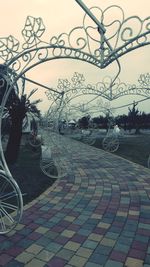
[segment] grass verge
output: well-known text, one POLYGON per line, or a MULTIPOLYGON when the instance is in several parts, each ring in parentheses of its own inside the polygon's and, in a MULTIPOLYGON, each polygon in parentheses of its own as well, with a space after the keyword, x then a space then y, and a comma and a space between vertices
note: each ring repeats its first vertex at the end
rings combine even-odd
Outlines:
POLYGON ((21 146, 18 160, 16 164, 12 166, 9 166, 9 168, 20 189, 23 196, 24 205, 28 203, 37 197, 53 184, 55 180, 50 178, 43 174, 43 173, 40 168, 41 147, 35 149, 28 145, 24 146, 21 146))
MULTIPOLYGON (((147 167, 147 163, 148 157, 150 153, 150 135, 146 134, 142 134, 138 135, 132 135, 121 137, 120 142, 119 148, 114 154, 118 155, 124 158, 141 165, 145 167, 147 167)), ((102 149, 102 142, 103 138, 97 138, 95 143, 94 146, 98 148, 102 149)))

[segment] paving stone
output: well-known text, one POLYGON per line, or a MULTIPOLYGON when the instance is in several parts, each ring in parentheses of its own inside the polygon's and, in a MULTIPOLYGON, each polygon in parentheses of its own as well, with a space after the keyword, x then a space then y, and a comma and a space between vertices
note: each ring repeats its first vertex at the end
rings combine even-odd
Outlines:
POLYGON ((41 236, 42 238, 42 234, 35 232, 33 232, 27 237, 32 240, 38 240, 41 236))
POLYGON ((31 246, 26 249, 27 252, 32 253, 36 255, 43 249, 43 247, 36 244, 32 244, 31 246))
POLYGON ((144 260, 141 260, 134 258, 129 257, 126 259, 125 266, 130 267, 142 267, 144 262, 142 261, 144 260))
POLYGON ((150 254, 147 254, 145 259, 145 263, 148 264, 150 264, 150 254))
POLYGON ((4 253, 3 252, 0 256, 0 262, 1 266, 6 266, 13 258, 13 257, 8 255, 4 253))
POLYGON ((120 233, 109 232, 107 234, 106 232, 106 236, 105 234, 106 238, 108 238, 116 240, 118 238, 119 234, 120 233))
POLYGON ((89 258, 93 252, 93 250, 91 249, 86 248, 82 247, 81 247, 77 250, 76 255, 77 255, 87 258, 89 258))
POLYGON ((37 266, 35 267, 41 267, 45 266, 45 262, 42 261, 37 259, 32 259, 32 260, 24 266, 29 267, 37 266))
POLYGON ((125 253, 113 250, 110 256, 110 259, 118 262, 123 262, 121 263, 125 262, 127 255, 125 253))
POLYGON ((22 263, 26 264, 27 263, 32 259, 33 259, 34 255, 30 253, 28 253, 25 251, 23 252, 14 259, 22 263))
POLYGON ((105 255, 109 255, 112 250, 113 249, 109 246, 98 245, 96 249, 95 250, 96 253, 99 253, 105 255))
POLYGON ((68 230, 64 230, 61 234, 61 235, 69 238, 74 237, 72 236, 76 233, 74 231, 68 230))
POLYGON ((83 228, 80 228, 78 232, 78 233, 82 235, 89 236, 91 233, 91 231, 83 228))
POLYGON ((0 243, 0 249, 1 251, 4 250, 11 248, 13 246, 13 242, 9 241, 10 240, 6 240, 0 243))
POLYGON ((125 244, 120 244, 122 243, 117 242, 114 247, 114 251, 115 250, 122 252, 125 252, 127 254, 130 249, 130 246, 125 244))
POLYGON ((85 266, 86 267, 103 267, 103 265, 98 264, 91 262, 87 262, 85 266))
POLYGON ((91 233, 88 237, 89 240, 91 240, 95 241, 100 242, 103 237, 102 235, 98 235, 98 234, 91 233))
POLYGON ((56 242, 61 245, 65 245, 69 240, 69 238, 61 236, 59 236, 55 239, 55 243, 56 242))
POLYGON ((78 256, 74 255, 69 262, 69 264, 77 267, 81 267, 85 266, 85 264, 87 261, 87 259, 80 256, 78 256))
POLYGON ((24 250, 28 248, 29 246, 33 244, 34 241, 26 238, 22 239, 17 243, 18 246, 24 248, 24 250))
POLYGON ((66 264, 67 263, 66 260, 56 257, 53 257, 47 264, 47 266, 51 267, 55 266, 64 267, 66 264))
POLYGON ((20 234, 26 236, 27 236, 33 231, 29 228, 24 228, 20 230, 19 233, 20 234))
POLYGON ((49 231, 47 232, 46 233, 46 237, 52 240, 55 240, 59 235, 60 234, 54 231, 49 231))
MULTIPOLYGON (((4 266, 11 267, 17 267, 15 266, 20 267, 24 267, 25 266, 24 263, 19 262, 15 260, 11 260, 11 262, 8 262, 7 265, 4 266)), ((1 264, 1 266, 2 266, 2 265, 1 264)))
POLYGON ((137 249, 139 250, 135 249, 130 249, 129 254, 128 253, 129 257, 132 257, 138 259, 144 260, 145 258, 145 252, 141 250, 137 249))
POLYGON ((82 246, 86 248, 95 249, 97 247, 98 243, 98 242, 90 240, 87 239, 82 245, 84 245, 82 246))
POLYGON ((116 242, 117 241, 109 238, 103 238, 101 242, 102 245, 107 246, 113 247, 115 244, 116 242))
POLYGON ((47 250, 52 252, 57 253, 62 247, 62 245, 54 242, 50 242, 46 247, 47 250))
POLYGON ((106 262, 108 258, 108 256, 106 255, 94 252, 93 253, 89 259, 89 261, 96 263, 96 264, 105 265, 106 262))
POLYGON ((37 241, 36 239, 36 244, 40 246, 46 247, 51 241, 47 236, 44 236, 40 237, 37 241))
POLYGON ((36 255, 36 258, 40 259, 40 260, 48 262, 55 254, 54 253, 49 251, 45 249, 41 251, 36 255))
POLYGON ((105 265, 105 267, 124 267, 123 263, 115 261, 116 260, 108 260, 105 265))
POLYGON ((47 232, 48 232, 49 229, 45 227, 39 226, 41 227, 38 227, 35 231, 39 233, 44 234, 47 232))
POLYGON ((68 241, 64 247, 64 248, 69 249, 73 251, 77 251, 79 249, 80 245, 79 243, 71 241, 68 241))
POLYGON ((64 259, 68 261, 71 259, 69 258, 72 258, 74 254, 74 251, 67 249, 64 248, 60 250, 59 251, 56 255, 57 255, 57 257, 64 259))
POLYGON ((24 266, 31 267, 36 266, 47 267, 51 266, 68 267, 76 266, 93 267, 150 267, 150 248, 149 244, 150 228, 150 201, 148 195, 150 188, 150 170, 116 156, 112 154, 81 143, 80 147, 76 141, 67 139, 66 151, 70 147, 68 153, 72 169, 63 179, 59 180, 42 195, 24 208, 23 218, 16 228, 12 232, 5 236, 0 236, 0 247, 1 251, 0 260, 0 265, 9 267, 24 266))

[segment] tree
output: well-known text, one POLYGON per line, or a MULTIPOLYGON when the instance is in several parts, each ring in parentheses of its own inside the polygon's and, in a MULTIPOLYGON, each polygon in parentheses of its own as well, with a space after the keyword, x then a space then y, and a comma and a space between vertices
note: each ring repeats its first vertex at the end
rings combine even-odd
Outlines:
POLYGON ((139 130, 139 125, 138 120, 139 122, 138 118, 139 120, 139 111, 137 107, 136 109, 137 104, 134 100, 133 105, 131 109, 129 108, 128 116, 130 125, 130 129, 135 129, 135 134, 138 134, 140 129, 139 130))
POLYGON ((119 115, 115 118, 116 124, 118 124, 121 128, 122 126, 125 131, 126 131, 128 127, 128 116, 124 114, 123 115, 119 115))
POLYGON ((88 115, 89 116, 85 116, 80 119, 79 120, 78 122, 80 127, 84 129, 87 129, 89 125, 90 116, 88 115))
MULTIPOLYGON (((37 113, 39 117, 40 112, 35 105, 42 101, 39 99, 33 102, 30 102, 30 98, 37 90, 38 89, 33 89, 29 95, 27 96, 24 91, 25 91, 25 81, 26 80, 22 79, 22 86, 18 86, 18 85, 19 84, 15 83, 14 84, 13 88, 12 88, 6 103, 6 108, 7 108, 10 120, 10 130, 9 137, 5 153, 5 157, 8 164, 9 163, 14 164, 17 160, 18 157, 21 140, 22 134, 22 129, 23 121, 27 113, 28 112, 37 113)), ((0 89, 0 101, 2 102, 3 97, 10 86, 9 82, 11 75, 9 78, 10 70, 7 72, 6 68, 2 69, 0 68, 1 71, 0 76, 0 80, 3 82, 0 89)))
POLYGON ((108 122, 107 118, 102 116, 101 114, 99 117, 94 117, 93 119, 93 123, 97 125, 97 127, 103 129, 107 129, 107 122, 108 122))

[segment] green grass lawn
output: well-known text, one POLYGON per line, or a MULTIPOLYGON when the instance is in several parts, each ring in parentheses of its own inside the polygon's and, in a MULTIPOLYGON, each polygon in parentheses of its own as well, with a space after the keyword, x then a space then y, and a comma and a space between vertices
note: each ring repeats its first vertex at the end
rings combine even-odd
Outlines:
MULTIPOLYGON (((117 151, 113 153, 131 161, 139 164, 145 166, 143 167, 147 167, 148 156, 150 155, 150 134, 146 134, 142 133, 138 135, 128 134, 129 135, 126 134, 118 139, 120 144, 119 147, 117 151)), ((103 149, 102 144, 102 142, 104 138, 106 135, 106 133, 99 133, 97 136, 95 143, 92 145, 98 148, 103 149)), ((80 134, 72 136, 73 138, 74 139, 82 142, 81 134, 79 135, 80 134)))
POLYGON ((54 180, 55 179, 51 179, 45 175, 43 173, 40 168, 41 147, 35 149, 28 145, 25 146, 21 146, 18 160, 16 164, 12 166, 9 166, 11 172, 14 178, 18 184, 22 194, 23 194, 23 198, 24 204, 26 204, 36 198, 50 186, 53 184, 54 180))
MULTIPOLYGON (((147 167, 147 160, 150 153, 150 135, 146 134, 142 134, 138 135, 130 135, 121 138, 120 141, 119 149, 115 152, 113 153, 120 156, 131 161, 147 167)), ((103 138, 98 138, 95 143, 94 146, 102 149, 102 142, 103 138)))

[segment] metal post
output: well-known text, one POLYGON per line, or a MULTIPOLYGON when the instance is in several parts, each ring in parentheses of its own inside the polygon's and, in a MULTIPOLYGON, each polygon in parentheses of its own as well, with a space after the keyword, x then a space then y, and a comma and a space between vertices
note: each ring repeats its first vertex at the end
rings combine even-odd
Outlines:
POLYGON ((27 81, 35 84, 41 87, 48 89, 50 91, 57 92, 55 93, 61 94, 62 94, 62 93, 58 91, 44 85, 34 81, 26 77, 23 77, 21 78, 27 81))
POLYGON ((105 28, 103 26, 93 14, 81 0, 75 0, 81 7, 89 16, 97 25, 99 29, 103 32, 103 35, 106 31, 105 28))

